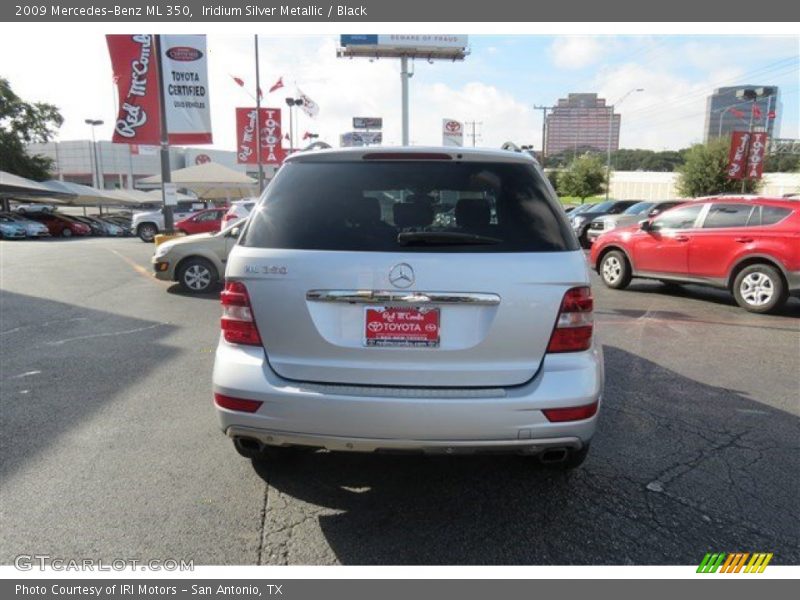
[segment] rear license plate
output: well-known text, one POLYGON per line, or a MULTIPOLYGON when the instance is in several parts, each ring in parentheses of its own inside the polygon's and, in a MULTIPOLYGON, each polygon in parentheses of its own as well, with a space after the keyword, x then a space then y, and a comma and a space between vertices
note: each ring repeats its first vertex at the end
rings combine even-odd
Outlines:
POLYGON ((365 307, 365 345, 381 347, 438 347, 440 342, 440 312, 439 308, 377 307, 365 307))

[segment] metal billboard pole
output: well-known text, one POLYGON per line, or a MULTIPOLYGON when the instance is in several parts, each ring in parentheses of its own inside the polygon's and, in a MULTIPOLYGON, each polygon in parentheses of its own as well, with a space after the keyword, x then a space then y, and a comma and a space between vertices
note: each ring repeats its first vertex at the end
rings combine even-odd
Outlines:
POLYGON ((258 34, 254 34, 254 41, 255 65, 256 95, 256 134, 257 138, 256 145, 256 158, 258 166, 258 181, 259 197, 264 188, 264 171, 261 156, 261 142, 262 144, 260 112, 261 104, 260 75, 259 62, 259 57, 258 34))
POLYGON ((168 234, 173 232, 174 226, 172 208, 166 201, 166 185, 171 182, 171 175, 169 151, 169 141, 166 117, 166 103, 163 85, 163 70, 161 52, 161 44, 160 35, 154 35, 155 40, 156 60, 158 79, 160 127, 161 141, 160 157, 161 167, 162 208, 164 219, 165 230, 168 234))
POLYGON ((410 137, 409 130, 409 81, 410 75, 408 71, 408 56, 401 56, 401 99, 402 111, 401 115, 402 119, 402 146, 408 146, 410 137))

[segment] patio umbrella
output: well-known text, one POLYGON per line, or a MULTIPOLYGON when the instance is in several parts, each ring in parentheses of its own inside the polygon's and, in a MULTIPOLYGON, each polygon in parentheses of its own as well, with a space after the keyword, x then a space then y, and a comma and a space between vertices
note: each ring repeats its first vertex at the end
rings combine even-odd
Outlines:
MULTIPOLYGON (((191 190, 201 199, 231 199, 252 196, 256 189, 256 180, 243 173, 214 162, 209 162, 173 171, 170 178, 178 187, 191 190)), ((161 186, 161 175, 153 175, 137 182, 143 187, 150 187, 161 186)))

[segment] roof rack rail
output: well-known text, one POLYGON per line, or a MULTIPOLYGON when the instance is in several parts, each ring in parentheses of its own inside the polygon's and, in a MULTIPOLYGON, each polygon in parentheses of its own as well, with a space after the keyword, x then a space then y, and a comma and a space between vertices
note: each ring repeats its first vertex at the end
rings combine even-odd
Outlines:
POLYGON ((323 141, 315 141, 310 144, 301 150, 303 152, 312 150, 323 149, 330 149, 333 147, 327 143, 323 141))
POLYGON ((512 142, 509 141, 504 143, 501 147, 502 150, 517 152, 521 152, 522 151, 517 145, 512 142))

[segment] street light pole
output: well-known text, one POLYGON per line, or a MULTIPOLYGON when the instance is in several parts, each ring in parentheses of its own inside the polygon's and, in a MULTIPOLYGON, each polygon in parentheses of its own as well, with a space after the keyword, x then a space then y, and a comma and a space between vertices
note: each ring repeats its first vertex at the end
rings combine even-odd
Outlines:
POLYGON ((401 89, 402 141, 402 146, 408 146, 410 137, 409 130, 409 79, 411 75, 408 70, 408 56, 401 56, 401 89))
POLYGON ((606 192, 605 199, 609 201, 610 191, 610 181, 611 161, 613 126, 613 118, 615 108, 622 104, 627 97, 636 92, 643 92, 644 88, 634 88, 630 90, 614 103, 609 106, 608 133, 606 172, 606 192))
POLYGON ((90 126, 92 141, 92 153, 94 161, 93 177, 95 181, 94 182, 95 187, 99 189, 101 184, 100 179, 100 173, 98 156, 95 132, 95 127, 105 124, 103 120, 91 119, 85 119, 85 123, 90 126))

